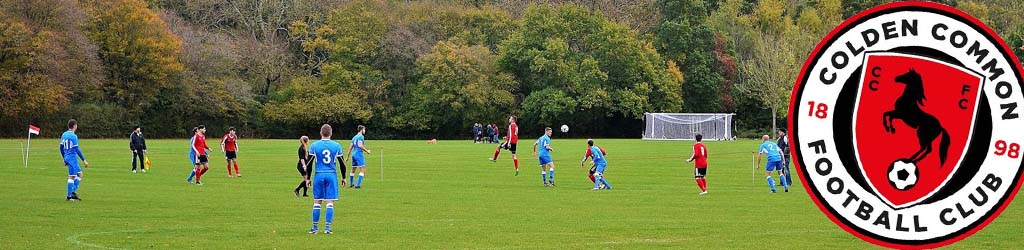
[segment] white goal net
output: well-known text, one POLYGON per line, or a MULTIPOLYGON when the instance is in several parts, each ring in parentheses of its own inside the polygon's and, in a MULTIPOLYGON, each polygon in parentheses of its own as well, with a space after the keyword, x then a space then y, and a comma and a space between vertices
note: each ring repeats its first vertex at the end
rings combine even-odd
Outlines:
POLYGON ((733 136, 732 118, 735 114, 713 113, 645 113, 644 119, 646 124, 643 136, 643 140, 694 140, 697 133, 702 134, 704 140, 732 140, 733 136))

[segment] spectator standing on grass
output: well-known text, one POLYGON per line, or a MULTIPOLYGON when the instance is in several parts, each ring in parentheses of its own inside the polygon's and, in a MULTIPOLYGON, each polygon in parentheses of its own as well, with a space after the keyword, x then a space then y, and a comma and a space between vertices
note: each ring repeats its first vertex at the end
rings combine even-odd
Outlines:
POLYGON ((494 130, 494 133, 491 139, 493 143, 498 143, 499 141, 500 132, 499 127, 495 124, 491 123, 493 124, 491 124, 494 130))
POLYGON ((491 124, 487 124, 487 135, 484 139, 484 141, 488 143, 492 143, 491 138, 493 138, 494 133, 494 129, 491 124))
POLYGON ((478 123, 473 123, 473 143, 475 143, 479 141, 480 129, 480 124, 478 123))
POLYGON ((141 168, 141 172, 145 173, 146 171, 144 164, 145 160, 145 154, 147 150, 145 139, 141 131, 141 127, 136 125, 130 136, 130 148, 133 154, 132 159, 132 174, 136 173, 137 168, 141 168))

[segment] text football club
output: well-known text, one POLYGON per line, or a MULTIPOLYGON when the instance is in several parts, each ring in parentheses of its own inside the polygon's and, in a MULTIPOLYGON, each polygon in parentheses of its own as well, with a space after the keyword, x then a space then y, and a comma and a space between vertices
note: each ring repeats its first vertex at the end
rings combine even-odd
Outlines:
POLYGON ((954 243, 980 230, 997 217, 1010 203, 1019 189, 1022 170, 1021 145, 1024 141, 1024 120, 1019 116, 1023 102, 1020 63, 1003 41, 989 28, 975 18, 946 5, 927 2, 900 2, 878 6, 850 18, 833 30, 812 52, 797 79, 790 105, 789 121, 796 166, 809 194, 819 207, 831 220, 850 233, 875 244, 896 248, 934 248, 954 243))

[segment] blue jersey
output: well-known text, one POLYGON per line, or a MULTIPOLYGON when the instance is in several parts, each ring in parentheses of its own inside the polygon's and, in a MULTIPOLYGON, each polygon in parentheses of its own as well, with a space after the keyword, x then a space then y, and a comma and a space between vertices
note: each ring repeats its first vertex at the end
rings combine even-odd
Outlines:
POLYGON ((193 146, 195 141, 195 137, 194 135, 190 138, 189 145, 189 158, 192 165, 196 165, 198 164, 198 160, 195 154, 196 152, 197 151, 193 150, 192 144, 193 146))
POLYGON ((781 161, 782 157, 779 149, 777 144, 769 141, 764 141, 766 142, 762 143, 759 149, 759 153, 767 154, 768 161, 781 161))
POLYGON ((315 156, 315 172, 320 173, 336 173, 336 162, 337 156, 341 155, 343 151, 340 144, 334 141, 327 139, 323 139, 313 143, 309 148, 309 154, 315 156))
POLYGON ((81 151, 79 147, 79 143, 77 135, 72 131, 68 130, 62 134, 61 138, 60 147, 60 152, 65 162, 77 161, 76 157, 85 160, 85 158, 81 151))
POLYGON ((596 146, 592 146, 590 149, 591 153, 591 156, 595 165, 606 165, 606 162, 604 154, 602 154, 601 150, 596 146))
POLYGON ((353 152, 352 157, 362 159, 363 157, 363 150, 359 147, 359 143, 364 143, 364 147, 365 145, 364 138, 363 134, 359 133, 358 133, 351 139, 351 144, 353 148, 353 152))
POLYGON ((546 135, 540 137, 537 141, 538 147, 539 147, 539 151, 538 156, 550 156, 550 152, 547 147, 551 144, 551 142, 550 138, 546 135))

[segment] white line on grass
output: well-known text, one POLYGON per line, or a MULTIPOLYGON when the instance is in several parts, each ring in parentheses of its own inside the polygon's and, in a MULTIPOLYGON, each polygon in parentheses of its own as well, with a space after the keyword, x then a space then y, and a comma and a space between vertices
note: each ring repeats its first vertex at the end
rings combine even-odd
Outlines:
POLYGON ((123 248, 117 248, 94 244, 81 241, 79 238, 85 236, 99 235, 108 234, 123 233, 127 233, 142 232, 142 230, 123 230, 119 231, 99 232, 84 233, 73 235, 66 238, 66 240, 74 244, 93 248, 108 249, 125 249, 123 248))

